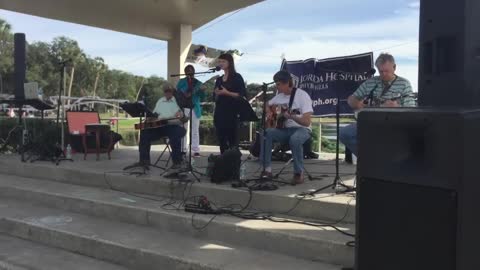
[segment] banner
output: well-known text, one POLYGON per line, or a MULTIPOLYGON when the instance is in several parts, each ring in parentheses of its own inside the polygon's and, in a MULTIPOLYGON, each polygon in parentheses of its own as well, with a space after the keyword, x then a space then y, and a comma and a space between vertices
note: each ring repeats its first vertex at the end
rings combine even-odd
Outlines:
POLYGON ((186 63, 198 64, 198 65, 209 68, 214 68, 216 65, 216 60, 220 55, 224 53, 228 53, 232 54, 235 62, 240 59, 243 54, 237 50, 222 50, 213 48, 209 48, 203 45, 198 45, 192 44, 190 48, 189 52, 187 56, 186 63))
POLYGON ((353 112, 347 102, 347 98, 367 79, 372 75, 366 75, 373 68, 373 53, 367 53, 365 54, 357 55, 326 59, 321 60, 315 59, 309 59, 302 61, 283 61, 281 69, 286 70, 291 73, 295 87, 305 90, 310 95, 313 102, 314 116, 321 117, 332 116, 336 115, 337 95, 340 100, 340 115, 353 115, 353 112))

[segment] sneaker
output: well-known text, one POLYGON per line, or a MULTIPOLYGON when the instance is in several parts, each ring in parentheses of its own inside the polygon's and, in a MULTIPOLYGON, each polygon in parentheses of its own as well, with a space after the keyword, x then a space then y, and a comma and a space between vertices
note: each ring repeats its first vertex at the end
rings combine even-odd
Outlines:
POLYGON ((261 179, 264 180, 271 180, 273 177, 272 172, 263 171, 260 176, 261 179))
POLYGON ((182 170, 183 169, 182 164, 183 163, 174 163, 168 170, 168 172, 178 172, 182 170))
POLYGON ((197 153, 194 153, 193 157, 197 157, 196 158, 201 156, 200 153, 196 152, 197 153))
POLYGON ((295 173, 294 175, 292 184, 296 185, 299 184, 303 184, 304 182, 304 177, 303 173, 295 173))

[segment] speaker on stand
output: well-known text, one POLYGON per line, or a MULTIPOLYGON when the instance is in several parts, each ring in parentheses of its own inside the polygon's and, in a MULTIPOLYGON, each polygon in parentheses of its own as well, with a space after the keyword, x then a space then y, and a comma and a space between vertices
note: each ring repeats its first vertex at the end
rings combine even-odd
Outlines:
POLYGON ((25 34, 21 33, 15 33, 14 36, 14 93, 15 99, 18 105, 18 122, 17 126, 21 128, 22 132, 18 142, 20 155, 21 155, 21 160, 25 162, 25 146, 27 142, 28 135, 25 121, 26 120, 22 119, 23 113, 23 106, 25 99, 25 93, 24 86, 26 78, 26 39, 25 34))

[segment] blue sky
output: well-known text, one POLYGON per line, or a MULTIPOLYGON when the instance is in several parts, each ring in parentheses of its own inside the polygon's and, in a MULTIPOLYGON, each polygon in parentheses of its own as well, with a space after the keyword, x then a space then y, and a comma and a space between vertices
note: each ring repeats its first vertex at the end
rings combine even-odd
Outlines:
MULTIPOLYGON (((416 91, 418 76, 418 34, 419 4, 418 0, 338 0, 334 1, 320 0, 268 0, 242 10, 218 23, 220 18, 193 33, 193 43, 224 49, 238 49, 246 54, 238 63, 238 70, 248 82, 257 82, 270 81, 273 73, 279 68, 282 54, 289 60, 298 60, 310 58, 327 58, 373 51, 376 55, 381 52, 390 52, 396 56, 398 64, 398 74, 409 79, 416 91)), ((29 41, 51 41, 54 37, 63 35, 77 40, 88 55, 104 57, 109 67, 127 71, 139 75, 155 75, 166 77, 166 42, 117 32, 57 21, 0 10, 0 17, 12 24, 14 32, 25 32, 29 41)))

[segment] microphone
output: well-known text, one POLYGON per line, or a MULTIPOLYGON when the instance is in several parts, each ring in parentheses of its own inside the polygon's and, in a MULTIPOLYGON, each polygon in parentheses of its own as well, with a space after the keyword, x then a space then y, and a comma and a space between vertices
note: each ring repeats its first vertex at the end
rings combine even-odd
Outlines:
POLYGON ((213 68, 208 69, 210 70, 208 71, 220 71, 221 70, 221 66, 217 66, 213 68))
POLYGON ((369 77, 374 75, 376 73, 376 69, 373 68, 368 71, 364 73, 364 75, 369 77))

